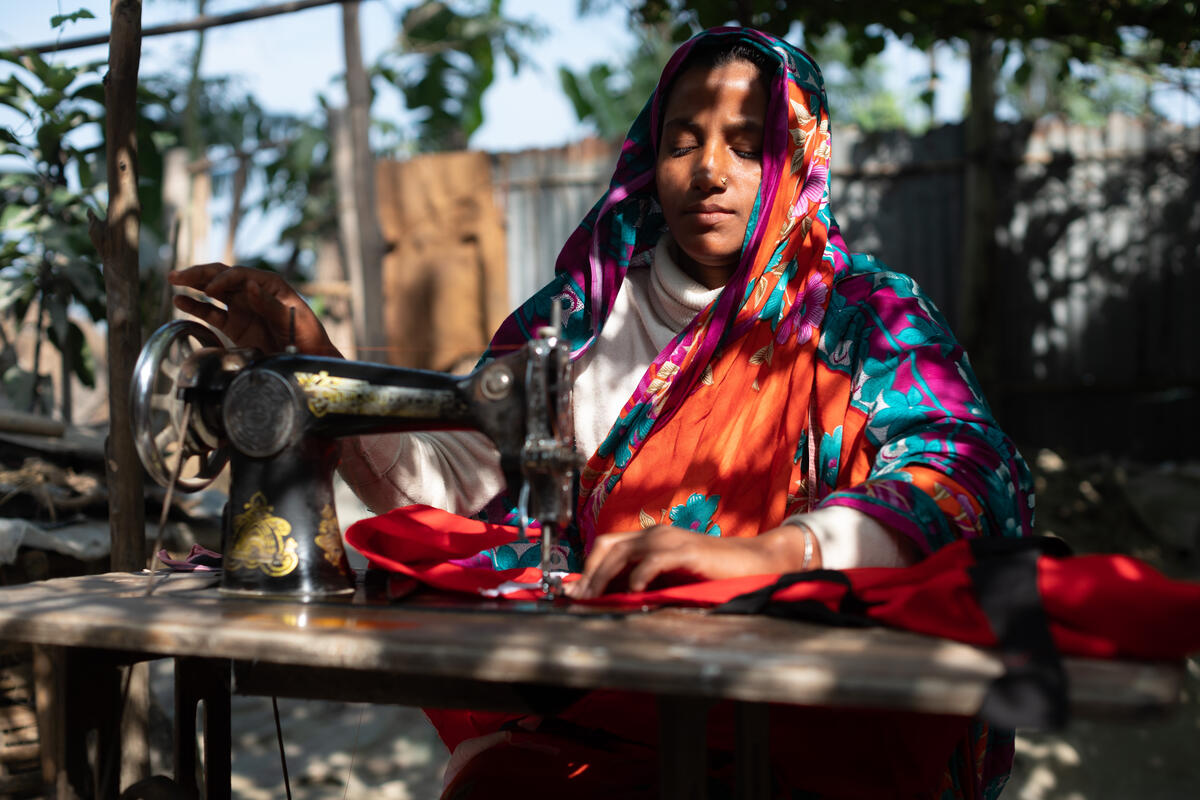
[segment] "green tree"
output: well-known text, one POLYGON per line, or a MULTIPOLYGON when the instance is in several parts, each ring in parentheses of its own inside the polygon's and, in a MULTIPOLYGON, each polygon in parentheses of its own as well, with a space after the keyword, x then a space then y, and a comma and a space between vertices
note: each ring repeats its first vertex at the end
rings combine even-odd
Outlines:
POLYGON ((1076 62, 1067 46, 1048 40, 1037 40, 1030 42, 1013 42, 1009 48, 1015 67, 1002 72, 1001 102, 1023 120, 1054 116, 1091 125, 1102 124, 1111 112, 1153 118, 1159 116, 1150 101, 1154 85, 1165 83, 1165 76, 1159 66, 1134 63, 1125 58, 1114 58, 1101 52, 1082 62, 1076 62))
MULTIPOLYGON (((655 86, 662 68, 676 47, 699 28, 698 21, 647 12, 631 14, 636 41, 632 50, 613 63, 600 62, 577 72, 562 66, 559 71, 561 84, 580 121, 591 123, 600 137, 616 139, 622 136, 655 86)), ((877 55, 864 52, 843 26, 829 26, 821 36, 805 36, 803 45, 825 66, 825 75, 837 120, 868 130, 911 127, 916 124, 905 110, 917 98, 899 97, 885 86, 885 70, 877 55)), ((612 5, 594 0, 580 0, 579 11, 583 16, 600 12, 612 5)))
POLYGON ((655 87, 660 73, 677 44, 671 35, 670 27, 661 23, 635 25, 636 44, 619 66, 601 62, 577 72, 561 66, 559 70, 560 82, 579 120, 591 123, 600 137, 614 139, 623 136, 655 87))
POLYGON ((855 53, 844 28, 832 27, 821 37, 806 37, 805 47, 822 65, 833 118, 841 124, 852 124, 866 131, 916 127, 916 121, 909 118, 906 107, 915 104, 917 98, 899 97, 885 85, 886 70, 878 55, 867 56, 859 65, 855 63, 855 53))
POLYGON ((541 36, 541 29, 532 21, 511 19, 502 15, 502 0, 461 0, 457 2, 426 0, 404 12, 399 19, 400 33, 395 47, 380 59, 373 71, 403 92, 405 106, 419 114, 416 137, 418 149, 428 151, 464 149, 471 135, 483 122, 482 96, 494 80, 496 60, 503 55, 516 73, 524 60, 523 45, 541 36))
MULTIPOLYGON (((83 308, 94 320, 104 317, 103 284, 95 252, 87 233, 87 211, 100 209, 91 172, 103 159, 102 147, 82 144, 96 139, 103 116, 103 90, 96 64, 68 67, 53 65, 35 54, 20 55, 0 54, 0 58, 18 67, 0 85, 0 103, 9 108, 18 121, 13 127, 0 128, 0 153, 13 166, 0 174, 0 312, 21 324, 35 306, 35 323, 63 356, 63 364, 89 386, 93 383, 91 360, 81 329, 67 316, 70 308, 83 308)), ((40 365, 42 336, 38 337, 32 366, 27 369, 17 364, 9 342, 3 342, 7 354, 3 379, 6 392, 19 407, 49 411, 50 402, 44 393, 40 365)))
MULTIPOLYGON (((1053 42, 1076 64, 1092 63, 1100 56, 1121 61, 1125 67, 1151 73, 1163 65, 1187 68, 1200 67, 1200 43, 1196 23, 1200 10, 1197 0, 1059 0, 1053 3, 1029 3, 1022 0, 911 0, 902 4, 884 0, 834 0, 824 3, 788 3, 768 0, 633 0, 629 10, 634 21, 670 24, 680 37, 701 29, 730 22, 751 25, 784 37, 796 25, 802 26, 806 40, 823 37, 833 26, 844 28, 853 63, 861 63, 884 48, 889 33, 924 51, 940 41, 965 43, 974 53, 970 63, 987 74, 975 76, 974 85, 995 79, 1005 43, 1053 42)), ((972 113, 991 113, 976 106, 972 113)))

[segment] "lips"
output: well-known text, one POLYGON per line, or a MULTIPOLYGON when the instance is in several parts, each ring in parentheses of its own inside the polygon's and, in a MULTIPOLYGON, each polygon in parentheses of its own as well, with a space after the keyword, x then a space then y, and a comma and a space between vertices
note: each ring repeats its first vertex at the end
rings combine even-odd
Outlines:
POLYGON ((725 221, 734 215, 733 211, 717 204, 709 203, 700 203, 685 207, 683 214, 702 225, 715 225, 725 221))

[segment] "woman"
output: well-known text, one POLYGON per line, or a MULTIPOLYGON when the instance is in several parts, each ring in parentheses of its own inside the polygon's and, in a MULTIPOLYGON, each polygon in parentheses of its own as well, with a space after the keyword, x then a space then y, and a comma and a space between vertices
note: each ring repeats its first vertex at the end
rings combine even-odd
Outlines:
MULTIPOLYGON (((642 590, 657 579, 716 578, 811 569, 904 565, 959 537, 1029 533, 1032 503, 1026 466, 993 421, 963 353, 938 312, 910 279, 883 270, 871 257, 848 254, 828 205, 830 134, 822 78, 811 58, 782 41, 749 29, 714 29, 684 44, 668 63, 655 94, 630 131, 608 191, 570 238, 558 259, 555 279, 501 325, 490 353, 516 346, 548 319, 551 303, 561 303, 576 365, 576 434, 587 463, 580 482, 577 543, 587 560, 570 594, 588 598, 616 588, 642 590)), ((776 775, 781 793, 799 787, 836 796, 898 794, 977 796, 999 792, 1011 760, 1011 737, 957 721, 888 718, 840 712, 778 710, 776 775), (832 765, 849 752, 866 777, 851 778, 832 765)), ((537 769, 542 790, 549 774, 577 796, 628 795, 654 764, 646 717, 622 697, 596 692, 552 720, 477 714, 430 714, 453 749, 447 795, 468 796, 497 772, 537 769)), ((374 509, 420 500, 467 514, 500 494, 499 476, 478 466, 491 449, 477 437, 441 434, 376 437, 358 443, 345 458, 342 472, 374 509)), ((297 344, 304 352, 333 352, 315 319, 282 281, 260 273, 208 264, 171 278, 228 302, 228 313, 183 297, 176 302, 245 343, 277 351, 289 307, 298 308, 297 344)), ((521 554, 498 551, 490 556, 499 566, 521 554)))

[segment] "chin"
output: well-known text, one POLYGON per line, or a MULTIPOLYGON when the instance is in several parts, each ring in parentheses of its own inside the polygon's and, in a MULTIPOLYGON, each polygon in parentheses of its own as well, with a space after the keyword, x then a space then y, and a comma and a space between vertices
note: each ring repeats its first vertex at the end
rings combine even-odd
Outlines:
POLYGON ((731 271, 736 267, 739 258, 740 248, 732 252, 725 250, 698 248, 685 249, 681 248, 686 257, 697 264, 711 268, 727 268, 731 271))

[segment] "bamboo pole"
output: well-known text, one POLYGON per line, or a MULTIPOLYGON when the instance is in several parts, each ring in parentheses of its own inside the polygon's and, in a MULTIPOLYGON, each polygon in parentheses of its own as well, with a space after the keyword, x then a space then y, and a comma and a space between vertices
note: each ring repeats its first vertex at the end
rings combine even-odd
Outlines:
MULTIPOLYGON (((221 15, 201 15, 185 22, 165 24, 144 29, 141 33, 142 38, 184 32, 191 32, 305 10, 321 6, 349 2, 353 0, 298 0, 289 2, 221 15)), ((52 42, 11 48, 7 52, 39 53, 58 52, 109 43, 110 38, 107 33, 52 42)))

